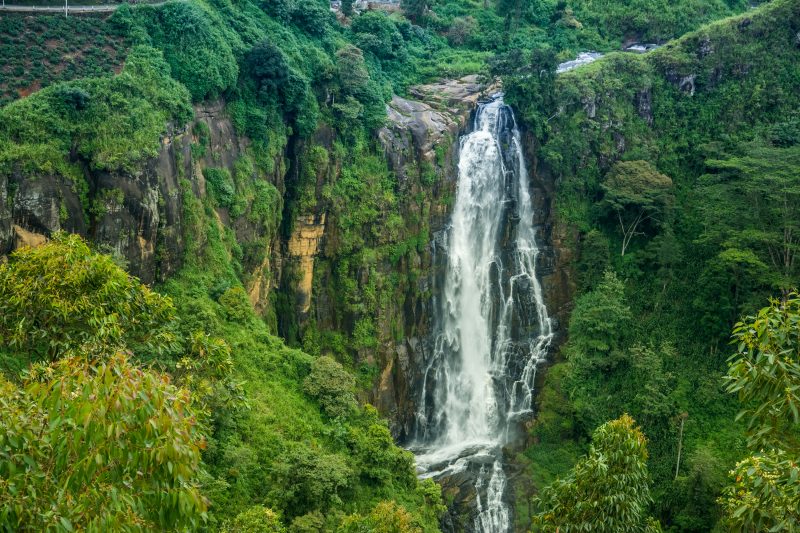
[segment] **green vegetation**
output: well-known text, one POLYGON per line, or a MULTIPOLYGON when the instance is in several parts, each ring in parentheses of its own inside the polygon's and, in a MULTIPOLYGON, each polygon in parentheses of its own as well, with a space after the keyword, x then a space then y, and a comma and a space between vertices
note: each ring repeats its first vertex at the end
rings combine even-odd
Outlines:
POLYGON ((105 76, 121 68, 131 42, 103 17, 66 17, 59 15, 28 17, 4 13, 0 21, 0 43, 4 51, 0 58, 0 106, 59 81, 71 81, 79 78, 105 76))
POLYGON ((731 473, 735 483, 726 489, 720 501, 725 513, 724 524, 732 531, 760 530, 791 531, 800 521, 798 479, 800 472, 799 442, 800 436, 800 336, 800 295, 793 293, 781 301, 775 300, 755 316, 749 316, 734 327, 733 338, 737 346, 737 353, 731 357, 728 375, 728 392, 736 394, 746 408, 736 418, 747 417, 749 439, 748 443, 753 455, 738 463, 731 473))
MULTIPOLYGON (((560 220, 580 231, 574 246, 579 253, 575 271, 579 291, 560 362, 549 370, 540 399, 541 414, 532 432, 542 442, 523 453, 526 464, 555 449, 569 450, 528 468, 538 485, 567 474, 596 426, 630 412, 651 444, 648 464, 653 480, 651 511, 666 530, 689 531, 764 529, 755 509, 768 507, 760 488, 749 492, 757 477, 791 475, 784 456, 749 458, 737 467, 739 488, 724 491, 726 472, 749 453, 744 428, 733 422, 737 408, 720 388, 727 369, 729 331, 740 316, 754 313, 771 294, 786 294, 798 284, 795 243, 797 171, 794 110, 799 103, 795 87, 800 79, 791 25, 798 22, 793 2, 776 0, 745 16, 714 23, 646 55, 611 54, 589 66, 558 76, 528 77, 532 69, 553 68, 551 55, 532 53, 523 65, 497 64, 505 74, 507 97, 534 128, 538 142, 538 169, 558 181, 555 205, 560 220)), ((792 501, 777 495, 774 505, 792 501)))
POLYGON ((168 121, 187 122, 192 114, 186 89, 169 76, 169 68, 158 51, 150 47, 140 46, 129 51, 124 70, 117 76, 83 79, 51 86, 30 97, 12 103, 0 109, 0 173, 20 172, 24 175, 57 174, 72 179, 80 191, 82 179, 78 157, 94 169, 131 171, 146 159, 157 155, 161 136, 168 121))
POLYGON ((175 337, 165 326, 175 313, 171 301, 133 280, 108 257, 95 255, 79 237, 60 234, 55 236, 53 245, 40 248, 24 248, 15 254, 13 263, 0 266, 0 338, 16 357, 26 357, 28 362, 55 361, 77 347, 87 351, 113 352, 128 346, 150 351, 167 349, 175 337))
POLYGON ((438 491, 414 478, 411 455, 395 446, 387 427, 372 409, 356 407, 352 376, 330 358, 317 359, 285 347, 256 317, 239 285, 226 290, 216 303, 209 294, 215 276, 231 276, 229 251, 209 227, 210 247, 201 261, 222 271, 199 270, 191 266, 164 287, 174 300, 151 292, 112 264, 108 257, 91 252, 77 236, 57 236, 51 245, 17 251, 0 271, 4 310, 2 343, 7 379, 21 384, 3 383, 3 435, 0 468, 4 473, 2 511, 5 523, 27 528, 85 528, 96 531, 117 527, 171 530, 194 524, 231 527, 255 513, 272 513, 254 506, 265 500, 288 523, 318 513, 331 528, 351 514, 353 523, 383 501, 418 530, 434 531, 441 500, 438 491), (24 333, 31 338, 43 337, 43 351, 51 355, 47 363, 25 368, 22 362, 40 357, 14 338, 24 333), (65 480, 71 483, 65 492, 47 487, 65 480), (152 367, 166 368, 180 389, 152 367), (114 350, 133 350, 135 357, 114 355, 114 350), (149 344, 140 338, 141 327, 152 334, 149 344), (109 406, 98 405, 98 398, 108 398, 109 406))
POLYGON ((197 220, 199 225, 186 231, 195 232, 206 245, 188 258, 184 270, 163 287, 176 303, 179 335, 187 335, 199 327, 226 340, 231 350, 233 374, 243 387, 247 409, 214 409, 204 460, 208 474, 203 486, 210 501, 210 521, 216 527, 232 527, 224 524, 264 510, 249 510, 252 506, 265 505, 279 515, 282 523, 300 529, 304 527, 334 529, 349 515, 364 515, 381 502, 393 502, 407 510, 416 528, 435 531, 440 495, 426 483, 419 483, 413 475, 411 455, 395 446, 387 427, 372 408, 358 407, 355 401, 353 376, 330 357, 316 358, 285 346, 254 313, 238 280, 232 248, 217 220, 202 215, 212 209, 209 197, 204 205, 194 204, 189 208, 200 210, 187 218, 197 220), (232 287, 219 292, 220 284, 232 287))
MULTIPOLYGON (((403 0, 404 13, 351 13, 340 24, 323 0, 187 0, 156 6, 122 6, 110 17, 2 16, 0 22, 0 176, 11 204, 19 180, 64 177, 80 196, 87 226, 128 200, 122 188, 92 196, 99 174, 139 179, 166 144, 187 135, 186 151, 173 150, 180 191, 183 268, 152 291, 76 238, 57 235, 44 248, 18 250, 0 270, 0 517, 6 529, 281 531, 436 531, 443 506, 437 485, 415 479, 411 455, 395 446, 385 421, 359 401, 380 375, 384 347, 415 334, 402 319, 408 293, 429 300, 431 291, 421 283, 432 221, 449 202, 442 170, 451 138, 436 146, 436 165, 419 162, 401 179, 391 171, 374 131, 385 123, 385 102, 417 83, 469 74, 502 75, 507 98, 533 137, 539 177, 556 180, 556 219, 577 229, 575 274, 579 289, 561 358, 548 371, 529 448, 519 455, 533 486, 545 489, 529 515, 542 530, 654 530, 653 515, 669 532, 779 528, 797 519, 797 405, 794 356, 795 296, 751 319, 735 333, 739 353, 729 371, 731 388, 746 404, 749 432, 733 423, 737 407, 722 390, 729 330, 740 316, 753 313, 768 296, 796 288, 800 147, 796 10, 791 0, 775 0, 741 17, 700 25, 748 9, 746 1, 403 0), (298 219, 320 220, 325 216, 325 240, 314 267, 313 297, 329 303, 330 315, 299 318, 294 290, 301 274, 296 264, 270 257, 294 235, 298 219), (630 41, 663 41, 697 30, 645 56, 614 53, 588 67, 556 77, 555 65, 586 49, 613 51, 630 41), (229 118, 238 137, 236 146, 220 148, 218 122, 229 118), (271 293, 254 313, 254 280, 271 293), (209 119, 206 107, 219 99, 225 105, 209 119), (751 327, 770 343, 757 344, 751 327), (779 387, 764 375, 783 376, 779 387)), ((62 224, 71 216, 62 200, 55 206, 62 224)))
POLYGON ((582 531, 613 532, 656 532, 661 530, 657 522, 646 516, 646 509, 651 502, 649 490, 649 477, 646 464, 647 458, 646 439, 627 414, 616 420, 605 423, 595 430, 587 457, 578 461, 569 477, 555 482, 545 489, 537 503, 545 510, 534 518, 534 531, 563 532, 568 533, 582 531))
POLYGON ((139 368, 121 353, 99 357, 93 363, 82 354, 64 358, 48 366, 34 366, 18 386, 0 378, 0 424, 2 428, 0 460, 0 517, 6 530, 117 531, 180 530, 199 527, 205 515, 206 502, 199 490, 197 481, 203 440, 196 427, 189 391, 173 387, 166 376, 139 368))

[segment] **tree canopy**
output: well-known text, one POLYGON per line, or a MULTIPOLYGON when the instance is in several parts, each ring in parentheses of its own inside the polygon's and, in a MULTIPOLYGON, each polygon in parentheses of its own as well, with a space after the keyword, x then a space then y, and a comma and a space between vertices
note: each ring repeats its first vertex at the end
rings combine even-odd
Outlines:
POLYGON ((737 418, 746 418, 748 423, 749 445, 755 453, 737 464, 732 473, 735 482, 726 489, 720 500, 725 513, 724 524, 732 531, 793 531, 800 522, 800 462, 798 437, 800 424, 800 296, 793 292, 782 300, 774 300, 755 316, 750 316, 734 327, 733 338, 738 352, 731 357, 728 375, 728 391, 738 396, 745 408, 737 418))
POLYGON ((200 453, 205 444, 197 426, 191 396, 188 391, 174 387, 167 376, 139 368, 123 353, 112 354, 93 361, 79 355, 64 358, 50 366, 35 366, 17 386, 0 377, 0 519, 7 526, 20 530, 150 531, 154 530, 175 531, 199 527, 205 515, 206 501, 199 491, 200 453))
POLYGON ((175 337, 169 326, 176 312, 170 299, 152 291, 115 264, 110 257, 92 251, 78 235, 55 234, 49 244, 35 248, 26 247, 14 252, 7 263, 0 265, 0 346, 4 345, 20 356, 34 361, 43 360, 52 361, 72 350, 88 353, 106 354, 122 348, 133 348, 143 352, 163 352, 174 348, 175 337))
POLYGON ((558 480, 543 490, 536 502, 541 512, 533 517, 534 531, 567 533, 585 531, 614 533, 619 532, 656 532, 661 530, 657 522, 647 515, 647 509, 651 502, 647 461, 646 439, 630 416, 624 415, 618 419, 604 424, 593 433, 589 454, 577 462, 570 476, 558 480))
POLYGON ((621 161, 616 163, 608 173, 602 185, 604 196, 600 203, 601 207, 611 212, 618 222, 623 238, 621 252, 623 256, 633 237, 642 234, 642 228, 648 225, 658 227, 662 222, 658 217, 663 215, 672 202, 672 180, 667 176, 659 172, 646 161, 621 161))

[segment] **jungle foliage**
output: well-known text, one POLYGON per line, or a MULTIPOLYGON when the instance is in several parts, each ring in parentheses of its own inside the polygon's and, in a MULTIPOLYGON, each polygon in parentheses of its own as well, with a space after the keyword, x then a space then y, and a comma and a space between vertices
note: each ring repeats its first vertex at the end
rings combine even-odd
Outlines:
POLYGON ((520 457, 538 488, 562 478, 542 493, 532 520, 545 529, 614 524, 615 530, 652 531, 655 516, 668 531, 777 527, 797 519, 796 397, 778 397, 753 368, 792 374, 777 353, 797 353, 784 331, 794 323, 794 304, 777 303, 736 331, 739 358, 726 365, 728 334, 738 318, 797 285, 798 125, 797 10, 790 0, 776 0, 744 16, 701 28, 704 23, 747 10, 746 1, 402 0, 403 14, 351 13, 337 20, 324 0, 188 0, 157 6, 122 6, 109 18, 2 16, 0 24, 0 169, 2 177, 61 176, 86 198, 90 186, 85 170, 134 174, 159 152, 164 135, 191 133, 191 162, 201 168, 208 194, 199 199, 182 175, 185 257, 183 270, 152 291, 75 237, 57 236, 43 248, 19 251, 0 267, 0 425, 0 518, 13 529, 277 531, 435 531, 443 508, 439 486, 415 479, 411 455, 395 446, 385 420, 359 402, 376 377, 375 349, 408 334, 394 318, 407 292, 418 290, 421 253, 431 240, 428 222, 439 196, 444 158, 402 180, 391 171, 374 133, 385 121, 385 102, 415 83, 470 74, 499 75, 520 120, 537 142, 537 171, 557 181, 557 219, 576 228, 578 294, 561 361, 549 369, 532 435, 538 443, 520 457), (251 270, 269 259, 274 239, 289 239, 299 217, 329 216, 326 248, 316 262, 314 295, 340 303, 329 324, 298 324, 293 292, 273 286, 272 307, 256 315, 243 283, 251 270), (206 122, 193 120, 193 107, 218 99, 247 147, 232 165, 218 160, 206 122), (588 49, 612 52, 631 40, 663 42, 697 30, 645 56, 617 53, 573 73, 555 76, 556 64, 588 49), (746 404, 750 432, 732 422, 738 408, 720 388, 725 373, 746 404), (257 224, 260 238, 248 242, 220 220, 257 224), (757 347, 749 327, 760 328, 770 343, 757 347), (621 505, 614 507, 591 493, 596 486, 621 505), (775 444, 761 452, 749 441, 768 438, 775 444), (776 480, 782 490, 767 492, 765 480, 776 480), (585 510, 601 504, 603 518, 585 510), (116 393, 118 402, 96 404, 116 393), (53 475, 69 487, 58 491, 53 475))
MULTIPOLYGON (((772 296, 784 302, 759 313, 763 341, 784 336, 778 309, 793 308, 786 297, 797 284, 795 192, 800 183, 796 155, 795 111, 800 95, 795 89, 800 78, 795 32, 799 16, 794 2, 775 0, 750 13, 711 24, 645 55, 611 54, 593 64, 556 77, 546 73, 553 65, 548 55, 531 53, 522 65, 497 64, 505 74, 507 96, 536 128, 539 169, 558 181, 555 204, 559 219, 578 230, 573 246, 580 254, 576 267, 578 293, 560 363, 550 369, 540 398, 541 420, 532 430, 544 443, 525 452, 528 461, 542 461, 530 471, 541 483, 567 474, 596 427, 627 412, 638 421, 650 444, 649 469, 653 479, 651 511, 665 530, 682 531, 788 529, 793 518, 784 511, 796 495, 778 491, 770 503, 762 486, 768 476, 791 476, 791 459, 780 453, 750 454, 754 437, 792 429, 791 394, 785 395, 786 421, 764 405, 747 436, 745 424, 733 423, 738 407, 723 390, 730 352, 748 350, 740 343, 753 326, 737 326, 731 347, 730 332, 741 316, 753 315, 772 296), (735 487, 729 487, 726 472, 736 464, 735 487), (561 448, 572 452, 546 458, 547 451, 561 448)), ((758 380, 779 371, 744 361, 732 367, 739 379, 758 380)), ((787 346, 782 351, 791 361, 797 349, 787 346)), ((796 455, 796 442, 791 441, 784 452, 796 455)))

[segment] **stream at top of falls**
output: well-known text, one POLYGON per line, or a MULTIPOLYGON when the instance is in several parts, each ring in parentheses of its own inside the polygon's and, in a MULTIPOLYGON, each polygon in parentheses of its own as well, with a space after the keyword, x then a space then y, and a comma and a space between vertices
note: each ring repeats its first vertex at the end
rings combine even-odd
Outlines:
POLYGON ((415 437, 410 447, 414 452, 420 476, 438 479, 471 470, 474 483, 476 508, 472 531, 488 533, 505 533, 511 529, 511 512, 505 497, 507 482, 502 453, 520 419, 532 413, 535 370, 546 358, 554 336, 554 327, 545 305, 536 267, 541 250, 537 244, 534 208, 520 134, 511 108, 505 105, 501 93, 477 107, 471 131, 460 138, 457 193, 447 236, 433 253, 445 255, 446 270, 439 295, 434 303, 434 345, 424 364, 421 389, 417 405, 415 437))

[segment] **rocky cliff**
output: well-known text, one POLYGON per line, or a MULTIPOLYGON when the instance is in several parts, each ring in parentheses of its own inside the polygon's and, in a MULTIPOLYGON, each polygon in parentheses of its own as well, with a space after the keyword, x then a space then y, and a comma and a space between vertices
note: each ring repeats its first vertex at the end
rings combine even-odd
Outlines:
MULTIPOLYGON (((397 227, 389 236, 381 234, 384 228, 361 228, 366 237, 357 251, 343 247, 342 221, 351 206, 337 209, 326 190, 341 180, 343 161, 336 154, 337 134, 323 125, 311 139, 289 138, 258 171, 246 163, 252 156, 249 139, 238 134, 221 101, 195 106, 193 123, 167 126, 157 155, 131 172, 104 172, 83 165, 85 187, 63 178, 40 174, 33 179, 14 174, 0 178, 0 251, 4 254, 20 246, 37 244, 58 230, 79 233, 110 253, 146 283, 163 282, 182 267, 187 254, 196 254, 205 247, 203 226, 213 226, 230 237, 230 253, 250 296, 251 302, 285 338, 311 351, 334 352, 341 358, 353 357, 353 367, 362 374, 365 398, 390 420, 393 434, 402 442, 411 438, 415 386, 420 376, 419 363, 430 346, 431 309, 443 263, 436 251, 446 229, 455 192, 459 135, 464 131, 480 98, 497 90, 471 77, 411 88, 409 99, 395 96, 387 106, 388 121, 376 134, 397 201, 390 207, 397 227), (257 212, 254 185, 269 184, 279 196, 271 205, 271 222, 257 212), (206 200, 218 194, 219 175, 227 178, 243 201, 241 205, 206 200), (356 338, 366 322, 374 342, 362 342, 356 338), (373 301, 351 302, 351 293, 373 294, 373 301)), ((550 302, 564 310, 571 289, 559 246, 543 253, 544 282, 550 302)), ((534 196, 544 239, 559 244, 567 237, 564 231, 553 227, 549 202, 553 190, 549 178, 532 172, 534 196)))

